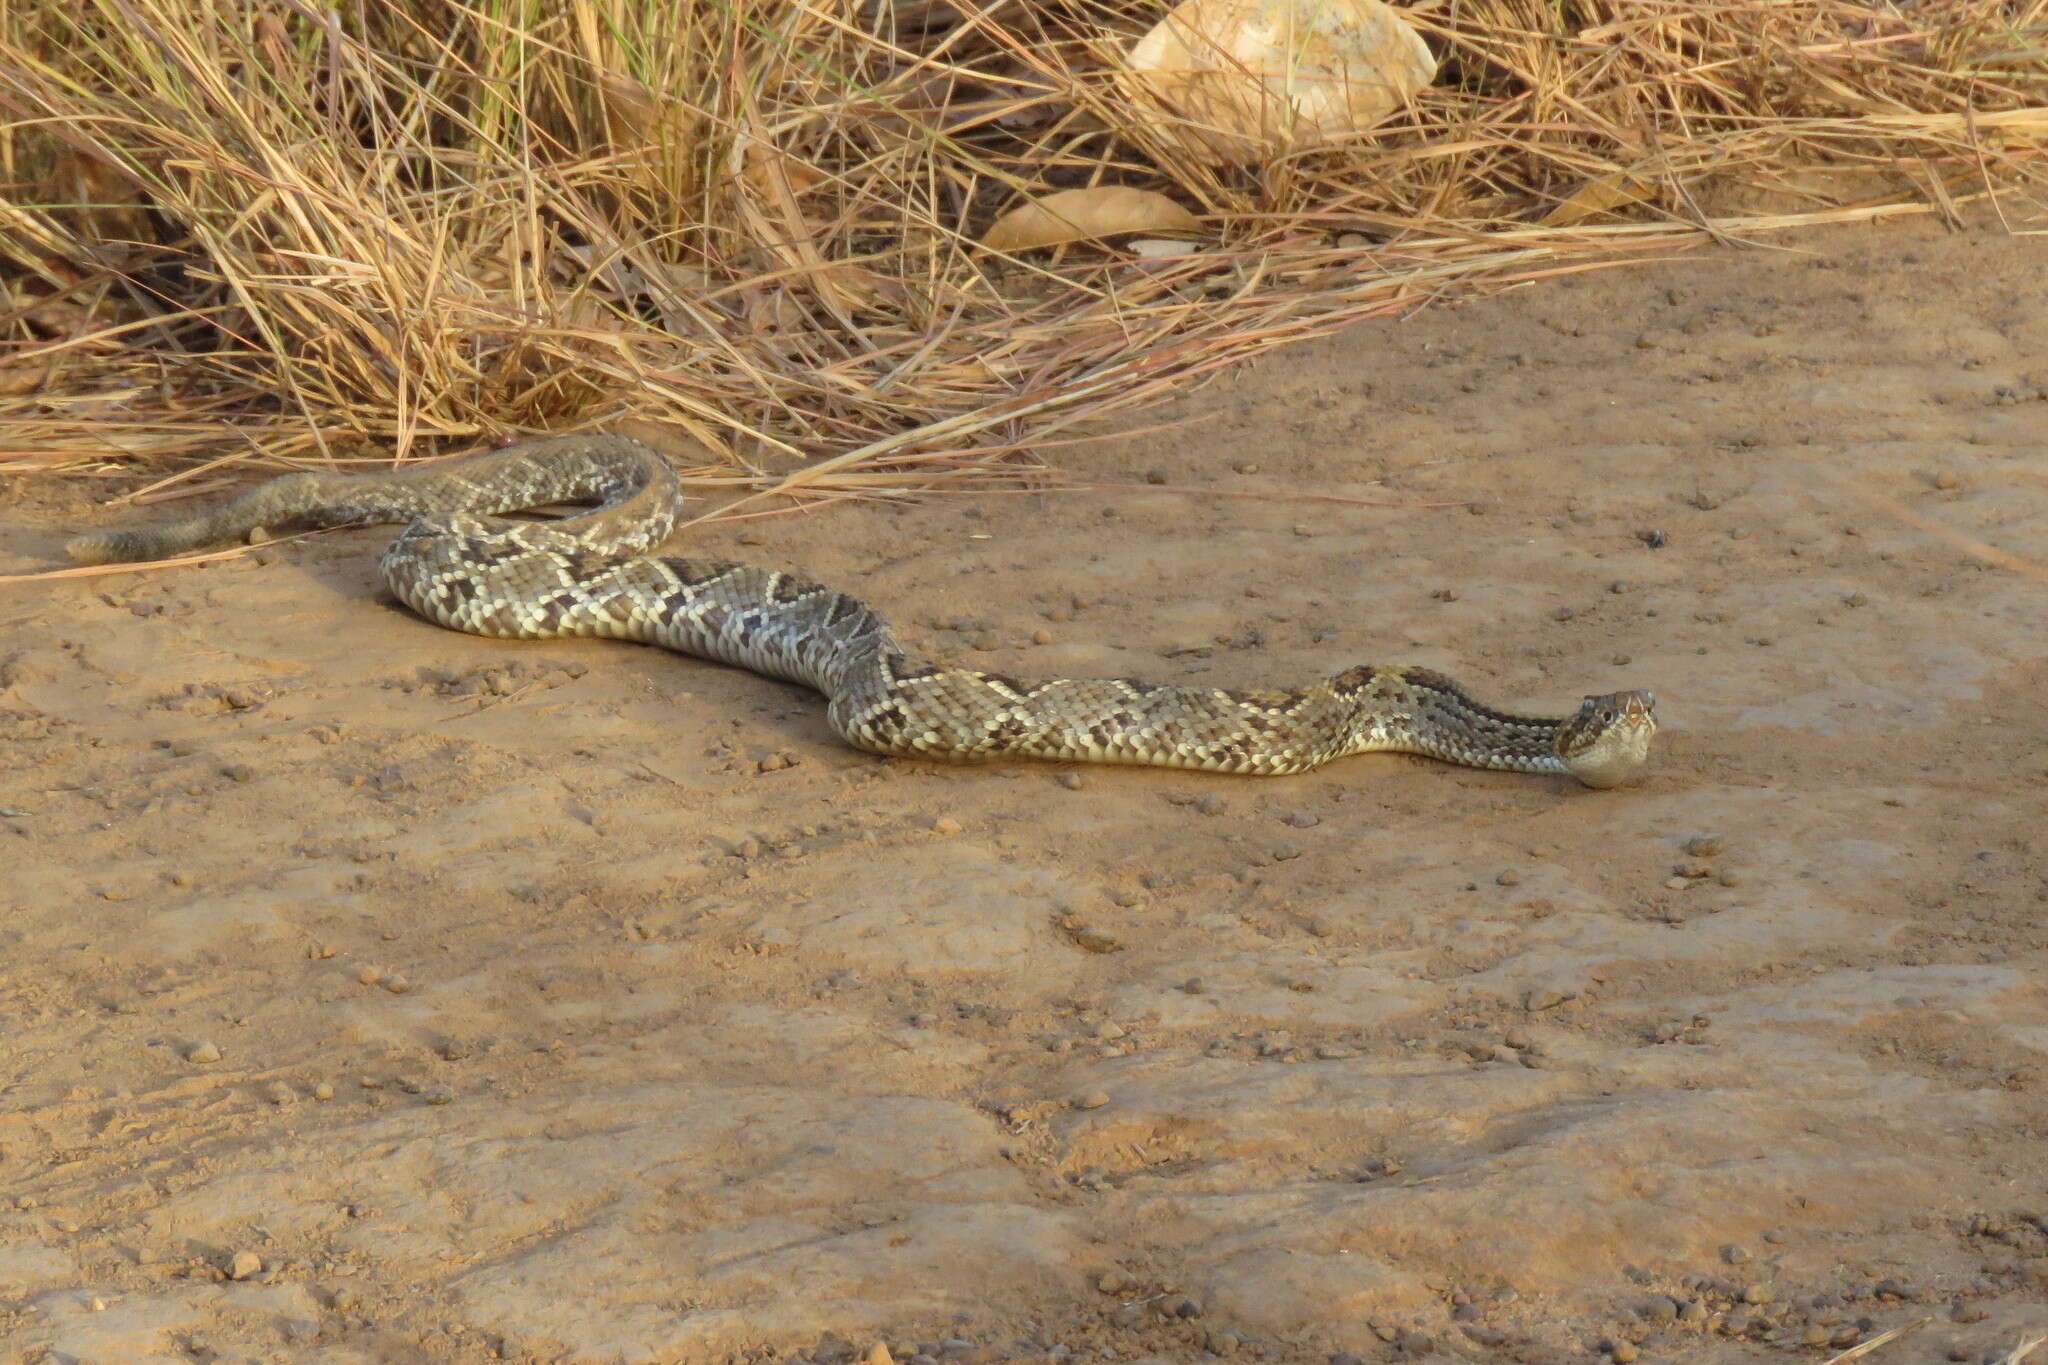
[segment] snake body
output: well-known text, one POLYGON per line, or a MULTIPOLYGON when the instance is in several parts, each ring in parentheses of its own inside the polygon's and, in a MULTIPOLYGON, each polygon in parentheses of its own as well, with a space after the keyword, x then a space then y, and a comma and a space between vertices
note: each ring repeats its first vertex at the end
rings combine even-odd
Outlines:
POLYGON ((1294 689, 1235 690, 1106 679, 1018 680, 998 673, 929 663, 902 647, 882 615, 861 600, 792 574, 730 562, 650 555, 674 528, 684 503, 676 474, 657 451, 625 437, 570 435, 450 461, 367 474, 296 473, 263 484, 209 513, 157 527, 82 535, 65 548, 84 564, 158 559, 276 527, 407 523, 383 557, 382 570, 394 594, 415 612, 447 628, 499 638, 605 637, 650 643, 809 686, 828 697, 830 724, 848 743, 875 753, 957 761, 1013 757, 1152 765, 1265 775, 1300 773, 1340 756, 1375 751, 1409 752, 1479 768, 1571 775, 1591 787, 1615 786, 1642 766, 1655 725, 1653 696, 1645 691, 1592 696, 1570 717, 1526 717, 1486 707, 1441 673, 1417 667, 1364 665, 1294 689), (503 518, 501 513, 565 502, 595 503, 591 511, 545 523, 503 518))

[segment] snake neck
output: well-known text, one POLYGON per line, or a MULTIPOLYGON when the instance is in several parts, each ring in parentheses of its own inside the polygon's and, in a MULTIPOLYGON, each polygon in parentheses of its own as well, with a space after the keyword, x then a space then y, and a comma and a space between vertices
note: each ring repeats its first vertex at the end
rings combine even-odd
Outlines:
POLYGON ((1429 669, 1407 666, 1360 666, 1331 678, 1330 686, 1353 710, 1352 753, 1383 751, 1414 753, 1473 767, 1538 774, 1569 774, 1571 769, 1560 752, 1560 738, 1571 717, 1530 717, 1485 706, 1449 677, 1429 669))

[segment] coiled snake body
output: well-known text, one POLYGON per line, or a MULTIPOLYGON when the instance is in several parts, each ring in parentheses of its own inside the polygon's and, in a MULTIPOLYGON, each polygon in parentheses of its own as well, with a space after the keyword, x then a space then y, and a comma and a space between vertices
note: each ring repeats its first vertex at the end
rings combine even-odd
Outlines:
POLYGON ((155 528, 82 535, 65 548, 84 563, 156 559, 292 523, 329 526, 408 522, 381 561, 389 586, 410 609, 447 628, 501 639, 594 636, 646 642, 807 685, 828 697, 830 725, 852 745, 876 753, 949 760, 1019 757, 1152 765, 1267 775, 1297 773, 1348 754, 1399 750, 1481 768, 1572 775, 1589 786, 1612 787, 1641 767, 1655 728, 1653 696, 1643 691, 1588 697, 1574 716, 1554 718, 1513 715, 1484 706, 1442 673, 1416 667, 1360 666, 1296 689, 1239 691, 1105 679, 1022 681, 981 670, 937 666, 904 650, 883 618, 864 602, 797 576, 734 563, 649 555, 674 529, 683 502, 677 476, 658 452, 622 436, 551 438, 455 461, 362 475, 299 473, 273 480, 208 513, 155 528), (507 520, 494 513, 577 501, 597 503, 590 512, 547 523, 507 520))

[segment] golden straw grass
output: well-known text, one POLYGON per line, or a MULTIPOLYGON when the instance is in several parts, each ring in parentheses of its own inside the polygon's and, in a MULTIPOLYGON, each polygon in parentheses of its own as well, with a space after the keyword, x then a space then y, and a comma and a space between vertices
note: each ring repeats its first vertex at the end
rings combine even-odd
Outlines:
POLYGON ((1443 60, 1437 84, 1372 136, 1247 167, 1214 167, 1114 78, 1113 55, 1158 18, 1162 4, 1001 0, 557 0, 368 0, 338 8, 290 0, 80 0, 0 7, 0 470, 194 479, 309 462, 372 465, 637 417, 709 450, 713 473, 762 493, 890 497, 1028 474, 1035 443, 1181 390, 1192 380, 1294 340, 1442 298, 1825 223, 1936 211, 2036 181, 2048 138, 2048 0, 1928 0, 1909 9, 1830 0, 1436 0, 1404 8, 1443 60), (977 245, 995 215, 1034 194, 1100 183, 1156 189, 1197 214, 1208 240, 1154 260, 1091 244, 1006 258, 977 245))

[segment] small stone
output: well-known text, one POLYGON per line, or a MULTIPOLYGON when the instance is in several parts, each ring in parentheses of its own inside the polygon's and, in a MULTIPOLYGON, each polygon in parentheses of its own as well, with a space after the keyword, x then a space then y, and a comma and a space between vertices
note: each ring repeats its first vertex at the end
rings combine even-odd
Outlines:
POLYGON ((894 1365, 894 1359, 888 1347, 884 1342, 876 1341, 861 1358, 862 1365, 894 1365))
POLYGON ((1084 784, 1080 774, 1072 772, 1061 772, 1056 779, 1057 783, 1068 790, 1080 790, 1084 784))
POLYGON ((1074 1097, 1072 1101, 1073 1107, 1079 1110, 1091 1110, 1103 1107, 1110 1103, 1111 1097, 1107 1092, 1097 1089, 1074 1097))
POLYGON ((359 983, 365 985, 376 985, 381 981, 383 975, 380 969, 374 966, 365 966, 358 971, 357 978, 359 983))
POLYGON ((235 1253, 229 1265, 227 1273, 231 1279, 238 1281, 246 1280, 260 1273, 264 1269, 262 1259, 254 1252, 246 1249, 235 1253))
POLYGON ((411 988, 409 980, 401 974, 395 974, 381 982, 385 989, 392 994, 404 994, 409 992, 411 988))
POLYGON ((957 819, 949 816, 936 818, 931 827, 934 833, 943 836, 949 836, 959 834, 963 827, 957 819))
POLYGON ((1960 477, 1951 471, 1942 471, 1935 476, 1934 484, 1937 489, 1946 490, 1954 490, 1960 488, 1962 484, 1960 477))
POLYGON ((1625 1341, 1616 1341, 1610 1351, 1611 1358, 1620 1365, 1631 1365, 1638 1357, 1638 1350, 1633 1344, 1625 1341))
POLYGON ((1213 794, 1204 794, 1193 803, 1193 807, 1199 814, 1214 816, 1222 813, 1227 808, 1223 797, 1213 794))
POLYGON ((423 1101, 429 1105, 440 1106, 450 1104, 454 1101, 455 1095, 453 1088, 445 1084, 428 1087, 419 1093, 423 1101))
POLYGON ((1292 812, 1282 817, 1283 822, 1291 827, 1298 828, 1308 828, 1317 826, 1320 822, 1316 815, 1306 812, 1292 812))
POLYGON ((1732 1265, 1738 1265, 1747 1262, 1750 1258, 1750 1254, 1747 1249, 1737 1244, 1726 1244, 1720 1248, 1720 1254, 1725 1263, 1732 1265))
POLYGON ((1524 1009, 1532 1013, 1550 1009, 1562 1003, 1567 998, 1564 993, 1552 988, 1532 988, 1524 994, 1524 1009))
POLYGON ((219 1062, 223 1055, 221 1049, 212 1041, 199 1041, 186 1050, 185 1059, 194 1064, 204 1065, 219 1062))
POLYGON ((1767 1285, 1760 1283, 1752 1283, 1744 1286, 1741 1295, 1742 1302, 1752 1305, 1766 1305, 1772 1303, 1776 1297, 1773 1292, 1767 1285))
POLYGON ((1145 471, 1144 480, 1149 485, 1165 485, 1169 478, 1169 472, 1163 468, 1156 467, 1145 471))
POLYGON ((1513 887, 1519 885, 1522 880, 1519 873, 1513 869, 1507 869, 1499 873, 1495 879, 1496 884, 1505 887, 1513 887))
POLYGON ((318 1101, 326 1101, 334 1099, 335 1091, 333 1085, 325 1081, 314 1084, 311 1091, 312 1098, 318 1101))
POLYGON ((1105 954, 1119 951, 1122 947, 1120 940, 1108 932, 1090 927, 1082 927, 1072 931, 1071 936, 1076 945, 1091 953, 1105 954))

